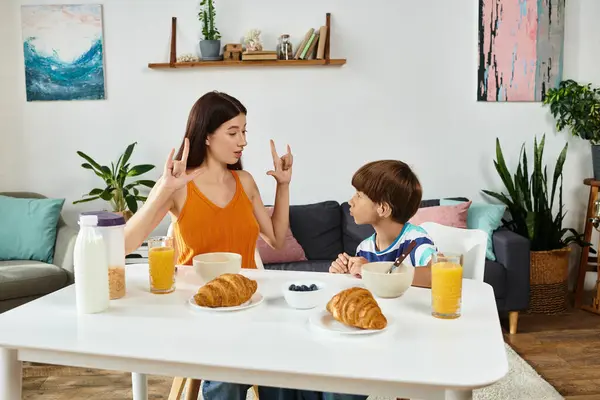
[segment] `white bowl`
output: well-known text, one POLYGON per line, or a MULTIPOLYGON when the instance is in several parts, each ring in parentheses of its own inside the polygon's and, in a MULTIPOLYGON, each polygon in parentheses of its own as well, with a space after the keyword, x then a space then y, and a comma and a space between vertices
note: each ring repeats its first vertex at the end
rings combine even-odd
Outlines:
POLYGON ((325 285, 323 282, 315 280, 296 280, 294 281, 290 281, 285 284, 282 289, 284 294, 284 297, 289 306, 298 309, 311 309, 321 304, 324 300, 324 291, 325 285), (317 290, 307 291, 294 291, 289 289, 292 284, 299 286, 305 285, 309 287, 313 284, 317 286, 317 290))
POLYGON ((362 279, 367 289, 377 296, 383 298, 395 298, 401 296, 409 289, 412 284, 414 275, 414 267, 406 264, 402 264, 392 273, 388 274, 386 273, 391 267, 394 262, 373 262, 362 265, 361 273, 362 279))
POLYGON ((195 272, 204 282, 208 282, 222 274, 229 273, 236 274, 241 271, 242 258, 241 254, 224 252, 217 252, 213 253, 207 253, 196 255, 192 261, 195 272))

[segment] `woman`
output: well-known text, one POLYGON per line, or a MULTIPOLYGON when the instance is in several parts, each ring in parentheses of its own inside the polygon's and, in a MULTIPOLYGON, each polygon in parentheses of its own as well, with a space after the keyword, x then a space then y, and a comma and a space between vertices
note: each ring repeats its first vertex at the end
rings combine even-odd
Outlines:
MULTIPOLYGON (((266 211, 256 184, 251 174, 242 170, 241 157, 246 144, 246 108, 236 99, 224 93, 209 92, 196 101, 190 112, 183 142, 174 160, 172 149, 165 164, 163 174, 151 191, 147 200, 128 222, 125 228, 125 245, 127 254, 137 249, 168 213, 173 221, 178 264, 190 265, 194 256, 201 253, 224 251, 242 254, 242 268, 256 268, 254 256, 259 233, 272 248, 282 248, 289 223, 289 184, 291 179, 293 159, 289 146, 285 155, 279 158, 272 140, 270 145, 275 169, 268 172, 277 182, 274 210, 271 218, 266 211)), ((204 381, 203 393, 204 399, 245 399, 249 386, 219 382, 204 381)), ((261 400, 280 398, 286 390, 259 387, 259 396, 261 400)))

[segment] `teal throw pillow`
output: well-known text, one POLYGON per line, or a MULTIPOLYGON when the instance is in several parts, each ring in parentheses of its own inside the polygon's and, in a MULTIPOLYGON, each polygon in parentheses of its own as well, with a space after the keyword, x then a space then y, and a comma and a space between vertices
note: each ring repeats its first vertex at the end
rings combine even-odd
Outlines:
POLYGON ((65 199, 45 199, 17 198, 0 195, 0 260, 34 260, 48 263, 52 263, 57 232, 57 225, 65 199))
MULTIPOLYGON (((480 229, 488 234, 488 239, 486 256, 489 260, 496 261, 496 257, 493 248, 492 233, 502 225, 502 218, 506 211, 506 206, 497 204, 479 203, 473 202, 468 210, 467 219, 467 229, 480 229)), ((464 202, 446 199, 440 199, 440 205, 455 205, 464 202)))

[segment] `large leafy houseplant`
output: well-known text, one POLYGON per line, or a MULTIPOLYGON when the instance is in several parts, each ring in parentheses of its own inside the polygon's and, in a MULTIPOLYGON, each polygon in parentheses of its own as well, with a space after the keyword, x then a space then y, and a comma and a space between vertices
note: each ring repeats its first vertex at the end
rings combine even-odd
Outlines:
POLYGON ((126 150, 119 158, 116 163, 111 162, 111 166, 101 165, 89 156, 81 151, 77 151, 78 155, 83 158, 86 162, 80 165, 84 168, 92 171, 104 181, 105 188, 94 188, 81 199, 73 202, 73 204, 81 203, 101 199, 110 203, 113 212, 120 213, 127 217, 136 212, 138 208, 138 202, 144 202, 147 198, 140 193, 139 187, 143 186, 148 188, 152 188, 156 182, 152 180, 136 180, 132 182, 127 182, 127 179, 139 176, 155 168, 155 165, 145 164, 130 166, 129 161, 137 141, 127 146, 126 150))
POLYGON ((556 128, 559 132, 566 128, 570 129, 573 136, 576 136, 589 141, 594 145, 600 145, 600 88, 592 88, 590 84, 582 85, 573 80, 565 80, 560 83, 558 87, 549 89, 543 102, 544 105, 549 105, 551 113, 556 120, 556 128))
POLYGON ((542 165, 545 138, 545 134, 538 145, 537 138, 534 139, 533 168, 530 177, 527 156, 523 143, 518 166, 515 173, 511 173, 506 165, 500 142, 496 138, 496 158, 494 165, 508 193, 483 190, 484 193, 499 200, 507 206, 511 216, 511 221, 504 221, 507 228, 529 239, 531 251, 547 251, 561 249, 574 242, 582 246, 591 245, 583 241, 583 234, 579 234, 575 229, 562 227, 565 214, 563 202, 563 167, 566 159, 568 144, 564 146, 557 159, 552 177, 551 187, 548 191, 548 181, 547 166, 542 165), (555 203, 555 197, 558 190, 558 202, 555 203), (556 203, 557 212, 553 211, 556 203))
POLYGON ((550 106, 550 111, 556 122, 556 127, 557 131, 561 131, 566 128, 570 129, 572 135, 580 138, 589 141, 591 145, 593 169, 595 179, 600 181, 600 88, 592 88, 591 84, 582 85, 573 80, 565 80, 560 83, 558 87, 549 89, 542 104, 550 106))

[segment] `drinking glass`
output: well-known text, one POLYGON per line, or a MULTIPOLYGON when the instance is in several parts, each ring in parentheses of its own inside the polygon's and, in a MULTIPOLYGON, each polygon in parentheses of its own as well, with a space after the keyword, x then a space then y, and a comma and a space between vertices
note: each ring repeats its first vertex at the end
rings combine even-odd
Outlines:
POLYGON ((461 254, 453 253, 438 253, 433 255, 433 260, 431 268, 432 288, 432 315, 437 318, 448 319, 454 319, 460 317, 461 313, 462 291, 463 265, 463 258, 461 254))
POLYGON ((172 237, 161 236, 148 239, 149 278, 150 284, 150 292, 157 294, 166 294, 175 291, 175 253, 172 237))

